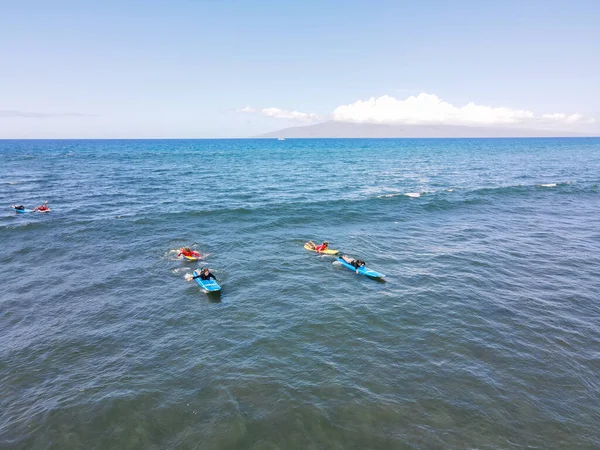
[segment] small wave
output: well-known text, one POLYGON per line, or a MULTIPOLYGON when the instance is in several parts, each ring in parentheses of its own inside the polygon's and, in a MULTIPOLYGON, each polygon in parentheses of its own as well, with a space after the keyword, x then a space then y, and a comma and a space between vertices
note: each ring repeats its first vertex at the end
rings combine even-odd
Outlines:
POLYGON ((176 249, 172 249, 164 253, 163 257, 166 259, 174 261, 182 259, 177 256, 178 254, 178 250, 176 249))
POLYGON ((397 193, 385 194, 377 196, 376 198, 391 198, 401 196, 406 196, 412 198, 417 198, 426 193, 427 192, 418 193, 420 192, 410 192, 406 193, 397 193))
POLYGON ((535 186, 540 187, 556 187, 557 185, 557 183, 548 183, 546 184, 538 184, 535 186))
POLYGON ((0 228, 2 228, 10 230, 14 230, 23 229, 27 228, 28 231, 34 229, 42 227, 43 225, 38 222, 32 221, 24 223, 16 223, 18 224, 10 223, 9 225, 1 226, 0 228))

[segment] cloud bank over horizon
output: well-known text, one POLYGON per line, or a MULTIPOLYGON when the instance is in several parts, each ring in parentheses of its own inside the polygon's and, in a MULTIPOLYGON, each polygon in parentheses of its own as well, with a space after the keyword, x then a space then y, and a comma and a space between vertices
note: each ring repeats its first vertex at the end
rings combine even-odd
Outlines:
POLYGON ((596 119, 583 116, 579 113, 546 113, 538 115, 529 110, 512 108, 503 106, 497 107, 476 104, 471 102, 463 106, 457 106, 442 100, 434 94, 421 93, 402 100, 386 95, 375 97, 336 107, 331 114, 323 115, 271 108, 257 109, 246 107, 238 110, 239 112, 254 113, 269 117, 296 120, 309 123, 331 120, 339 122, 399 125, 418 125, 423 124, 436 125, 491 126, 517 126, 522 125, 552 127, 562 126, 571 128, 575 125, 586 125, 598 123, 596 119))
POLYGON ((288 119, 306 122, 314 122, 323 120, 325 118, 320 115, 312 113, 304 113, 296 111, 291 111, 273 107, 269 108, 256 109, 248 106, 237 110, 238 112, 259 114, 267 117, 271 117, 281 119, 288 119))

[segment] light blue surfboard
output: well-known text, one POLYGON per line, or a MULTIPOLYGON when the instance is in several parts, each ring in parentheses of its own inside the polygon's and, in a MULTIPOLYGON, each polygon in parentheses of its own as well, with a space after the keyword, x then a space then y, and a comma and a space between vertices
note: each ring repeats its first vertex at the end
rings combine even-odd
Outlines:
POLYGON ((18 213, 30 213, 34 212, 34 211, 30 209, 26 209, 20 210, 22 209, 17 209, 13 207, 14 210, 18 213))
MULTIPOLYGON (((217 282, 213 279, 212 278, 208 280, 203 280, 200 278, 195 278, 195 280, 200 287, 207 292, 216 292, 221 290, 221 288, 217 282)), ((194 270, 193 275, 196 276, 200 273, 196 270, 194 270)))
MULTIPOLYGON (((358 273, 372 278, 385 278, 385 275, 377 272, 368 268, 364 266, 363 266, 358 269, 358 273)), ((339 256, 336 260, 340 263, 345 267, 355 272, 356 272, 356 268, 341 258, 339 256)))

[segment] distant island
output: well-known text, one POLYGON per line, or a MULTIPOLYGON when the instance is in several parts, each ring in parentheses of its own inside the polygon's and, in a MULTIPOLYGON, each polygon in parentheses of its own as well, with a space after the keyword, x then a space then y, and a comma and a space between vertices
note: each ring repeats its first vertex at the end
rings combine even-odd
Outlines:
POLYGON ((266 133, 256 137, 263 138, 461 138, 526 137, 579 137, 590 136, 590 134, 576 133, 557 130, 539 130, 520 128, 463 126, 447 125, 395 125, 341 122, 337 121, 330 121, 311 125, 286 128, 278 131, 266 133))

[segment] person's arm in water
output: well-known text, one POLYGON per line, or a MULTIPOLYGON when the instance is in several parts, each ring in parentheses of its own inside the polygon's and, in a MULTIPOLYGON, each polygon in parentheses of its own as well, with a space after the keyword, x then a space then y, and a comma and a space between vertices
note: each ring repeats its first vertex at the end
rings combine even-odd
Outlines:
POLYGON ((209 274, 205 274, 201 272, 200 274, 192 277, 192 279, 195 279, 200 278, 204 280, 208 280, 211 278, 212 278, 216 281, 217 281, 216 277, 210 272, 207 273, 209 274))
POLYGON ((354 259, 350 260, 352 261, 347 261, 350 265, 354 267, 357 274, 358 274, 358 270, 359 266, 358 260, 354 259))
POLYGON ((365 262, 361 260, 356 260, 356 273, 358 274, 359 267, 360 268, 365 266, 365 262))
POLYGON ((199 273, 198 271, 198 274, 193 276, 192 279, 202 278, 203 274, 201 270, 199 273))

